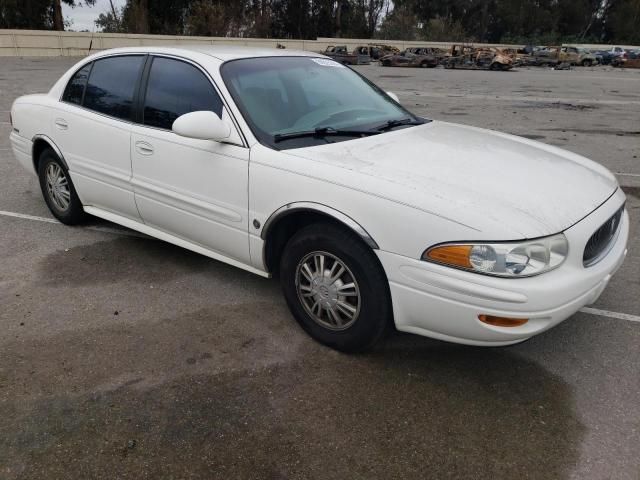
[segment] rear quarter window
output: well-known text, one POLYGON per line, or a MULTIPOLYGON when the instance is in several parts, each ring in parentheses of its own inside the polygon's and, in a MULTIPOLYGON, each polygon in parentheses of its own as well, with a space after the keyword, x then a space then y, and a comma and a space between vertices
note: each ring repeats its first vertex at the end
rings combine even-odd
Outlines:
POLYGON ((89 63, 76 72, 68 83, 62 98, 63 101, 81 106, 82 99, 89 74, 91 69, 92 63, 89 63))

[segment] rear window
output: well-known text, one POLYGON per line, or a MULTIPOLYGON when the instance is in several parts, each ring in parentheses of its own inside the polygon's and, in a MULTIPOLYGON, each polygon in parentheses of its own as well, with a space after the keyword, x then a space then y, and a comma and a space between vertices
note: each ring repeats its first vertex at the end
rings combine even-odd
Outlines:
POLYGON ((134 94, 144 61, 145 56, 122 56, 118 57, 109 57, 95 61, 88 81, 84 98, 83 106, 94 111, 125 120, 132 120, 134 94))
POLYGON ((63 95, 62 100, 69 103, 81 105, 82 99, 89 74, 91 69, 92 63, 89 63, 82 68, 72 77, 67 86, 63 95))

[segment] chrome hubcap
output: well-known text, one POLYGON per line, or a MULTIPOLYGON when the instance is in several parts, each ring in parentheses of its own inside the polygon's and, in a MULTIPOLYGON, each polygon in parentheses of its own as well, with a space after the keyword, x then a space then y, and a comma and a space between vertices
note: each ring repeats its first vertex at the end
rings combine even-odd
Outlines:
POLYGON ((307 313, 321 326, 333 330, 343 330, 350 327, 357 319, 359 314, 361 301, 359 286, 348 266, 335 256, 326 252, 312 252, 304 257, 299 263, 296 272, 296 285, 298 296, 307 313))
POLYGON ((70 192, 68 182, 65 174, 61 167, 55 163, 50 163, 47 167, 45 176, 46 182, 46 186, 49 197, 54 204, 59 210, 64 211, 69 207, 70 201, 70 192))

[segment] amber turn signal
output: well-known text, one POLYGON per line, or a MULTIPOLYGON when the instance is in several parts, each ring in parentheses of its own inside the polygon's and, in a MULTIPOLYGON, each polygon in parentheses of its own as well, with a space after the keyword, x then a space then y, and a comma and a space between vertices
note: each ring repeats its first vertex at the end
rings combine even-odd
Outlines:
POLYGON ((469 258, 472 247, 471 245, 446 245, 444 246, 436 247, 431 249, 426 252, 423 258, 431 260, 440 263, 457 266, 465 268, 472 268, 469 258))
POLYGON ((500 327, 515 327, 523 325, 528 322, 528 318, 513 318, 493 316, 491 315, 480 314, 478 317, 480 321, 487 324, 500 327))

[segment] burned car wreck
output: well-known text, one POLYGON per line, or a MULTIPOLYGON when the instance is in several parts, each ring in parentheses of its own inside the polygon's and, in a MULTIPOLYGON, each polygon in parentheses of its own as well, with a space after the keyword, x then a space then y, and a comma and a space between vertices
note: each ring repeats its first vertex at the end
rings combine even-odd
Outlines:
POLYGON ((500 70, 504 71, 509 70, 513 67, 513 62, 512 58, 497 48, 476 48, 471 46, 459 45, 452 45, 450 52, 450 56, 444 59, 442 63, 445 68, 452 69, 471 69, 494 70, 500 70))
POLYGON ((438 65, 441 54, 437 49, 429 48, 409 48, 398 54, 392 54, 384 56, 380 60, 381 65, 385 66, 406 67, 433 68, 438 65))

